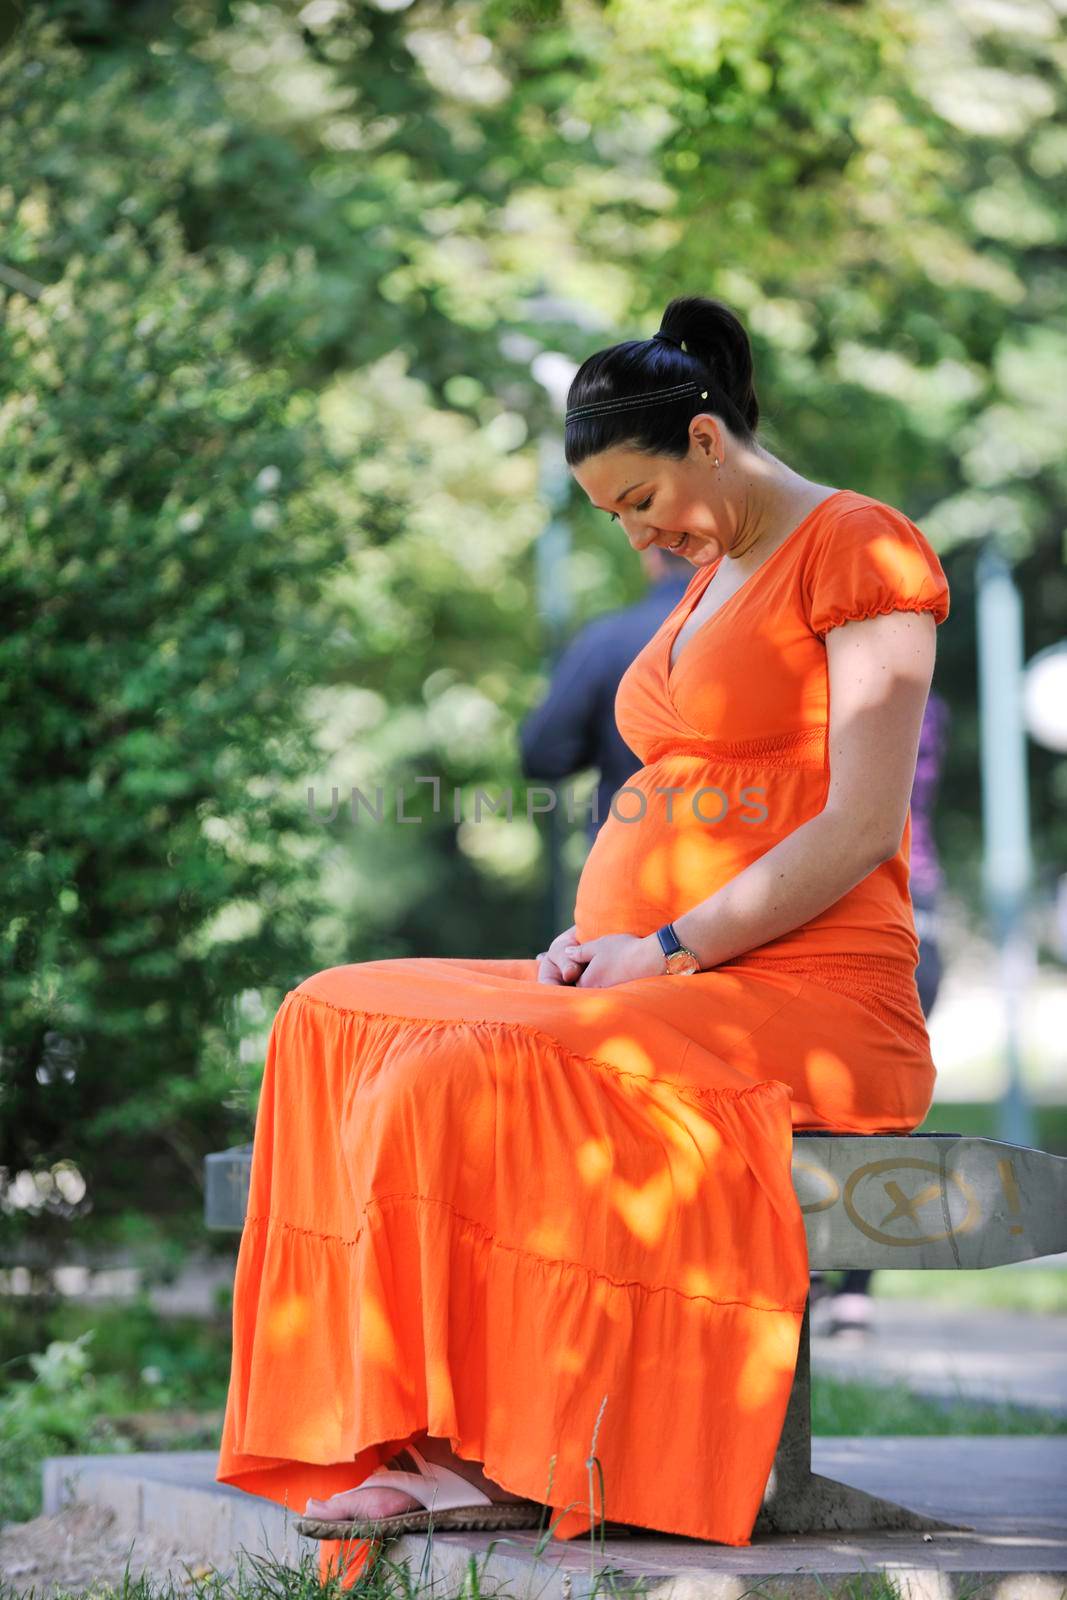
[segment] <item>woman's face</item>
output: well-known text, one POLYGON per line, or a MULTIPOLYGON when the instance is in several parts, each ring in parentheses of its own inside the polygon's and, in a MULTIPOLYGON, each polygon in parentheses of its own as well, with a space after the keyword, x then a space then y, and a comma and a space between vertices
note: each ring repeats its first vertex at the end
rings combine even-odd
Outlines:
POLYGON ((717 561, 735 542, 738 532, 718 483, 719 470, 712 465, 716 454, 722 463, 721 435, 708 442, 700 436, 691 437, 689 455, 681 460, 619 448, 606 449, 570 470, 593 504, 621 523, 633 549, 640 552, 652 544, 674 551, 698 567, 717 561))

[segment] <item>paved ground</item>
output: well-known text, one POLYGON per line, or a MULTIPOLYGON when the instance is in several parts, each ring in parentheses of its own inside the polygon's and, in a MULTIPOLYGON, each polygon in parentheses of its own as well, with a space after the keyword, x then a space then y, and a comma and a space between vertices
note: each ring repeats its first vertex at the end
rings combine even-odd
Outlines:
POLYGON ((1067 1414, 1067 1317, 991 1310, 959 1311, 941 1303, 874 1300, 874 1333, 859 1343, 826 1337, 818 1331, 825 1302, 813 1313, 812 1371, 873 1382, 903 1381, 916 1392, 942 1397, 1013 1403, 1067 1414))
MULTIPOLYGON (((459 1584, 471 1555, 485 1564, 481 1590, 536 1576, 538 1600, 579 1600, 591 1587, 591 1564, 613 1566, 623 1582, 642 1576, 658 1600, 738 1600, 758 1585, 761 1596, 830 1600, 847 1574, 885 1570, 897 1578, 908 1600, 950 1600, 965 1593, 990 1600, 1059 1600, 1067 1583, 1067 1438, 816 1440, 814 1469, 961 1527, 952 1532, 769 1537, 739 1549, 637 1530, 605 1541, 602 1554, 586 1539, 550 1542, 540 1558, 534 1558, 535 1532, 435 1534, 430 1550, 424 1536, 408 1536, 389 1545, 390 1560, 408 1561, 415 1576, 426 1559, 431 1577, 459 1584)), ((115 1526, 189 1552, 189 1558, 230 1570, 239 1547, 256 1554, 268 1548, 291 1566, 315 1543, 299 1537, 282 1507, 214 1482, 214 1452, 176 1452, 166 1455, 54 1458, 45 1467, 45 1512, 60 1516, 67 1497, 114 1514, 115 1526)), ((0 1558, 17 1547, 18 1528, 8 1528, 0 1540, 0 1558)))

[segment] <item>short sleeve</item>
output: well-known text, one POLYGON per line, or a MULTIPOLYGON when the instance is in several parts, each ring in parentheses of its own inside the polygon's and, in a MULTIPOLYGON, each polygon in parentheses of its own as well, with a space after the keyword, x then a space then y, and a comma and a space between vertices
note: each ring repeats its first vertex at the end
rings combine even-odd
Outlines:
POLYGON ((921 530, 901 511, 873 500, 828 522, 810 549, 802 580, 808 625, 822 639, 829 630, 846 622, 898 610, 931 611, 939 625, 949 614, 949 587, 940 561, 921 530))

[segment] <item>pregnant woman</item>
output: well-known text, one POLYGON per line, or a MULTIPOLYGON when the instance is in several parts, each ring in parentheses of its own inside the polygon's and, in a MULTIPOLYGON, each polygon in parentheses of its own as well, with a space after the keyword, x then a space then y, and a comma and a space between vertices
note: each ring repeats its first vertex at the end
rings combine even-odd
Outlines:
POLYGON ((315 972, 284 997, 269 1038, 234 1294, 232 1370, 217 1479, 302 1512, 327 1561, 340 1540, 398 1533, 433 1526, 536 1526, 542 1514, 560 1540, 611 1522, 734 1545, 748 1545, 785 1416, 809 1279, 804 1227, 790 1175, 793 1128, 869 1133, 915 1129, 930 1105, 935 1074, 915 980, 918 947, 909 892, 910 791, 948 583, 928 540, 903 512, 857 491, 809 481, 760 443, 749 338, 732 311, 712 299, 672 300, 656 336, 597 351, 577 371, 567 403, 565 458, 589 501, 618 521, 635 551, 654 543, 682 553, 695 569, 683 597, 622 678, 615 705, 620 732, 644 763, 617 793, 580 876, 572 925, 535 958, 383 958, 315 972))

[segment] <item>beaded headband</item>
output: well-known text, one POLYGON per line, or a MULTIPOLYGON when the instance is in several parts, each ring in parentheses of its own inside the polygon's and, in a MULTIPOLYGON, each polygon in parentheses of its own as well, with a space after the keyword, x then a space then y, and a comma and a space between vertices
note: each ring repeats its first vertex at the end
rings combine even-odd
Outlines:
MULTIPOLYGON (((684 382, 632 396, 592 402, 569 409, 565 414, 565 423, 598 415, 613 414, 620 411, 676 401, 690 394, 699 394, 700 399, 707 399, 709 390, 700 388, 700 384, 692 379, 684 382)), ((657 332, 652 338, 682 349, 681 342, 662 332, 657 332)))

